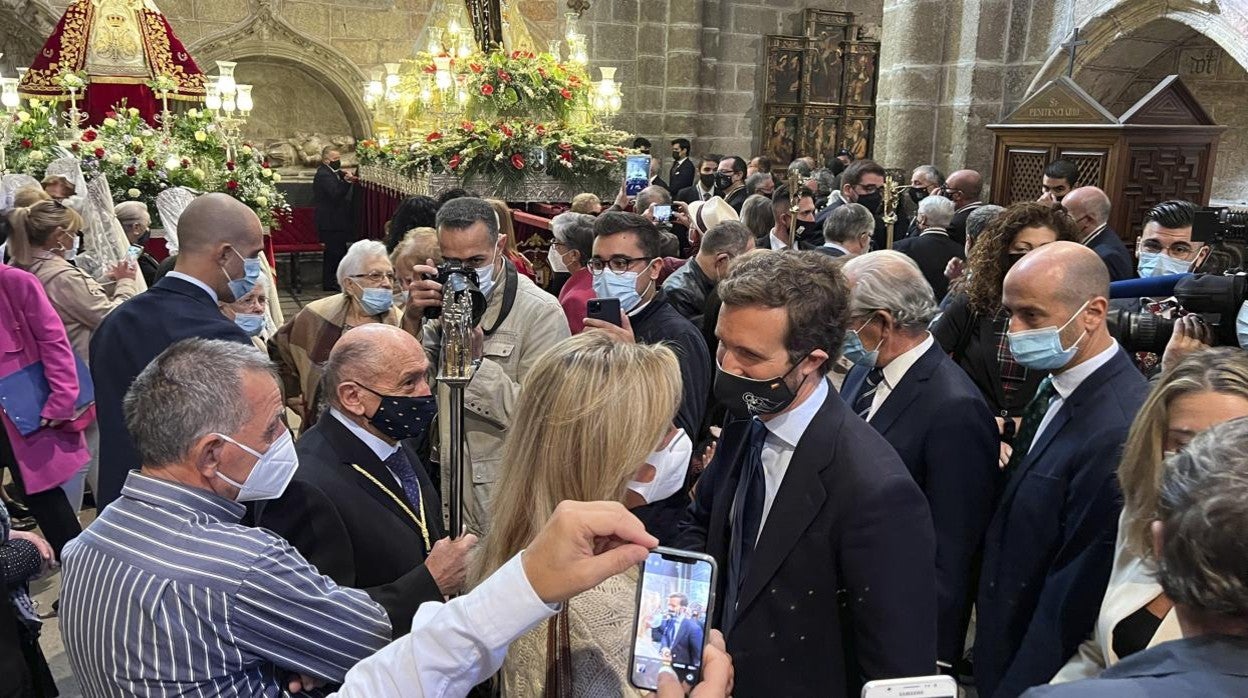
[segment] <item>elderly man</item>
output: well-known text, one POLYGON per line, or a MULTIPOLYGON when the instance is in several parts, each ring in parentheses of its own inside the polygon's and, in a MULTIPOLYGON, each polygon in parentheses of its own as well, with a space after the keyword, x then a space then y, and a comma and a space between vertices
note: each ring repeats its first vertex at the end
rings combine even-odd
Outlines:
POLYGON ((980 199, 983 187, 983 179, 981 174, 974 170, 965 169, 956 171, 950 175, 938 193, 952 201, 955 207, 954 216, 948 227, 950 237, 959 244, 965 244, 966 236, 966 222, 971 213, 984 204, 980 199))
POLYGON ((832 257, 851 257, 866 253, 870 250, 871 238, 875 229, 875 218, 867 208, 859 204, 853 203, 840 206, 826 219, 823 228, 825 243, 815 250, 832 257))
POLYGON ((759 194, 769 198, 774 194, 775 188, 775 182, 774 178, 770 173, 762 172, 757 172, 747 177, 745 187, 746 185, 747 199, 749 195, 759 194))
POLYGON ((937 544, 938 658, 948 668, 961 658, 981 543, 993 510, 997 482, 998 442, 995 420, 977 387, 932 338, 926 327, 938 311, 925 276, 910 258, 896 251, 876 251, 851 259, 843 268, 851 288, 850 323, 843 354, 855 364, 840 390, 847 403, 891 444, 926 495, 932 514, 937 544))
POLYGON ((1153 546, 1163 598, 1172 603, 1184 636, 1132 655, 1104 671, 1098 678, 1030 690, 1027 698, 1108 698, 1122 696, 1248 696, 1248 572, 1243 561, 1248 555, 1243 534, 1248 524, 1248 421, 1242 418, 1211 427, 1166 462, 1160 486, 1157 520, 1152 524, 1153 546))
POLYGON ((1072 191, 1062 199, 1062 205, 1083 235, 1082 243, 1095 251, 1105 264, 1113 281, 1135 278, 1133 259, 1117 233, 1108 225, 1113 205, 1103 190, 1095 187, 1082 187, 1072 191))
MULTIPOLYGON (((928 196, 938 194, 945 181, 943 174, 933 165, 921 165, 913 170, 910 183, 910 187, 907 193, 912 203, 917 207, 918 203, 928 196)), ((912 218, 904 237, 917 237, 921 232, 916 226, 917 218, 912 218)))
POLYGON ((662 287, 672 308, 698 327, 702 325, 708 297, 720 279, 725 275, 732 260, 754 248, 754 239, 746 226, 738 221, 726 221, 714 226, 702 237, 699 252, 692 260, 672 274, 664 283, 662 287))
POLYGON ((937 301, 944 298, 948 289, 948 282, 944 273, 951 259, 964 257, 964 244, 953 241, 947 229, 954 216, 954 203, 943 196, 933 195, 921 200, 914 222, 921 232, 918 237, 903 239, 894 244, 894 249, 913 259, 931 287, 937 301))
POLYGON ((315 205, 315 221, 318 237, 324 246, 322 270, 322 290, 332 292, 340 291, 334 276, 339 263, 346 253, 354 225, 351 205, 353 190, 352 184, 356 178, 350 173, 341 169, 341 159, 339 151, 334 146, 326 146, 321 152, 321 163, 315 174, 313 184, 313 198, 315 205))
POLYGON ((1003 306, 1011 313, 1007 343, 1015 360, 1028 369, 1049 373, 1024 411, 1006 467, 1007 483, 986 537, 978 598, 974 662, 977 688, 985 698, 1018 695, 1028 687, 1050 681, 1092 629, 1111 568, 1121 502, 1115 468, 1131 422, 1147 395, 1147 383, 1107 330, 1109 278, 1104 264, 1092 250, 1073 242, 1058 241, 1026 254, 1004 277, 1003 306))
MULTIPOLYGON (((115 206, 114 212, 125 233, 130 244, 143 248, 150 237, 151 219, 147 206, 143 202, 133 201, 125 201, 115 206)), ((144 249, 138 256, 136 261, 148 288, 154 285, 159 262, 144 249)))
POLYGON ((125 399, 126 428, 131 433, 142 469, 128 474, 121 497, 65 548, 60 614, 62 634, 70 664, 86 695, 282 695, 289 678, 308 677, 302 684, 341 683, 350 667, 387 644, 392 632, 384 611, 362 591, 337 587, 273 532, 241 525, 247 504, 281 496, 299 464, 284 418, 279 384, 267 357, 248 344, 192 339, 174 344, 153 360, 134 381, 125 399))
MULTIPOLYGON (((479 327, 483 337, 483 358, 465 393, 465 441, 467 468, 472 486, 466 490, 465 523, 477 535, 488 529, 489 503, 497 477, 503 442, 522 381, 538 357, 556 343, 570 336, 569 325, 558 301, 519 273, 506 258, 506 237, 499 235, 499 220, 492 207, 483 199, 464 197, 446 202, 437 212, 438 244, 446 264, 473 269, 488 304, 479 327)), ((423 309, 442 305, 442 286, 436 282, 437 268, 427 265, 415 266, 415 280, 410 284, 405 320, 421 328, 424 347, 432 368, 438 365, 442 336, 441 320, 424 320, 423 309)), ((438 402, 442 410, 438 437, 442 453, 450 447, 449 418, 444 406, 449 405, 448 388, 439 385, 438 402)), ((442 483, 450 482, 449 473, 443 473, 442 483)))
POLYGON ((763 155, 758 155, 749 160, 747 167, 747 175, 752 175, 760 172, 771 173, 774 166, 774 162, 769 156, 763 155))
POLYGON ((242 203, 224 194, 207 194, 188 204, 179 221, 180 251, 173 270, 148 291, 136 296, 107 315, 92 337, 90 345, 90 362, 95 385, 100 437, 99 489, 95 494, 97 505, 104 507, 119 495, 129 470, 142 464, 126 431, 121 402, 132 381, 152 359, 175 342, 192 337, 227 340, 250 346, 251 339, 219 310, 218 302, 232 302, 246 295, 258 284, 262 271, 263 229, 257 216, 242 203))
POLYGON ((362 589, 386 610, 396 637, 407 632, 419 604, 461 592, 468 554, 477 538, 469 534, 455 541, 445 538, 441 517, 441 501, 415 449, 427 438, 437 407, 428 384, 428 361, 419 341, 400 328, 373 323, 350 330, 337 342, 328 358, 323 381, 328 413, 301 435, 296 447, 301 467, 282 497, 256 505, 255 523, 285 538, 318 570, 342 586, 362 589))

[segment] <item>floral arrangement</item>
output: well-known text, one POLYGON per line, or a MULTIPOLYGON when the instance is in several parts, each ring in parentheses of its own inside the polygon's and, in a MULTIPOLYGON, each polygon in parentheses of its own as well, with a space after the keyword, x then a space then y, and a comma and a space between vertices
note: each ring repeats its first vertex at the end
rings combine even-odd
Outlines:
POLYGON ((161 74, 146 82, 146 86, 158 95, 163 92, 167 93, 177 90, 179 84, 176 79, 169 75, 165 74, 161 74))
POLYGON ((465 88, 476 108, 477 115, 486 118, 503 115, 526 115, 531 117, 557 120, 569 117, 574 109, 587 105, 589 80, 581 68, 557 61, 551 54, 516 51, 509 53, 497 51, 488 54, 478 55, 466 61, 465 88))
POLYGON ((79 71, 80 72, 65 71, 60 74, 56 81, 59 86, 69 91, 81 91, 87 86, 87 76, 85 72, 79 71))
POLYGON ((13 122, 8 141, 3 144, 8 169, 15 172, 25 172, 36 169, 40 174, 45 169, 48 161, 55 158, 58 128, 53 103, 32 99, 27 103, 26 108, 20 109, 8 117, 0 115, 0 118, 12 118, 13 122))

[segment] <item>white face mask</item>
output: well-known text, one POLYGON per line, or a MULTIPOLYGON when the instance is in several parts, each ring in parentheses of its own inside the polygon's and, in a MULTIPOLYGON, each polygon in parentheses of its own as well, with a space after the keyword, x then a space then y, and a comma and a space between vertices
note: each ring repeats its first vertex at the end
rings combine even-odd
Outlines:
POLYGON ((554 244, 551 244, 548 254, 548 262, 553 272, 558 273, 568 273, 569 269, 563 260, 563 256, 558 251, 554 244))
POLYGON ((495 281, 494 276, 497 257, 488 264, 482 267, 474 269, 477 275, 479 288, 483 296, 488 298, 495 285, 495 281))
POLYGON ((283 494, 299 465, 291 433, 283 428, 283 434, 262 454, 240 443, 226 435, 218 433, 213 434, 235 445, 258 459, 251 472, 243 483, 236 482, 217 470, 216 476, 240 490, 235 501, 240 502, 271 500, 279 497, 283 494))
POLYGON ((638 494, 648 503, 658 502, 672 496, 682 488, 686 478, 693 451, 693 445, 689 436, 681 428, 672 439, 666 448, 650 453, 645 462, 654 467, 657 472, 650 482, 643 483, 635 480, 629 482, 628 488, 638 494))

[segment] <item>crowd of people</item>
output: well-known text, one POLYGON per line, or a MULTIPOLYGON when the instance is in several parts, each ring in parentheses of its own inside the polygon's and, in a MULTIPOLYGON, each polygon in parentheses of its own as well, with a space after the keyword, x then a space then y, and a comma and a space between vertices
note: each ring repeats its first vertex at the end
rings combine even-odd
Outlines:
MULTIPOLYGON (((696 688, 663 671, 659 696, 855 696, 867 680, 949 674, 983 696, 1244 695, 1248 657, 1248 420, 1248 329, 1237 346, 1208 347, 1214 335, 1195 315, 1177 320, 1166 351, 1151 355, 1119 342, 1112 322, 1111 281, 1189 271, 1210 254, 1193 236, 1194 204, 1164 201, 1149 212, 1132 253, 1110 227, 1111 199, 1062 160, 1046 168, 1038 202, 985 204, 981 174, 917 166, 892 233, 883 221, 884 168, 844 151, 822 165, 801 157, 780 173, 768 157, 692 156, 687 139, 673 139, 671 169, 653 166, 647 187, 609 202, 586 192, 550 221, 551 241, 541 260, 521 255, 509 206, 459 189, 403 201, 382 239, 343 243, 352 179, 328 148, 318 178, 328 294, 287 319, 276 316, 259 218, 232 197, 210 194, 193 199, 176 219, 177 254, 163 264, 139 255, 101 269, 75 263, 84 222, 63 179, 18 193, 4 219, 6 265, 0 265, 0 403, 4 428, 0 457, 19 495, 0 509, 0 669, 21 695, 56 695, 38 640, 42 616, 28 594, 30 580, 61 568, 59 622, 69 666, 86 696, 335 692, 341 695, 636 695, 629 658, 639 645, 666 663, 688 664, 706 639, 696 688), (449 388, 439 377, 445 271, 469 269, 480 293, 479 364, 463 392, 462 443, 452 445, 449 388), (708 554, 719 567, 709 607, 675 591, 639 609, 638 564, 656 544, 708 554), (464 529, 448 530, 449 452, 459 446, 465 459, 464 529), (89 489, 99 513, 84 531, 76 516, 89 489), (39 393, 6 378, 34 370, 45 380, 39 393)), ((147 211, 119 205, 116 229, 140 245, 153 222, 147 211)), ((1127 310, 1174 309, 1163 299, 1138 299, 1127 310)))

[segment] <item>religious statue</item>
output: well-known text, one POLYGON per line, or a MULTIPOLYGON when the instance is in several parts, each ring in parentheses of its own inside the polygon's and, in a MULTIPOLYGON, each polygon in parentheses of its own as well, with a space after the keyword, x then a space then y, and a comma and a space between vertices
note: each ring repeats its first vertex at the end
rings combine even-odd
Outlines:
POLYGON ((147 84, 158 77, 171 79, 170 99, 202 100, 204 95, 204 76, 152 0, 75 0, 69 4, 56 28, 22 80, 19 89, 24 97, 65 100, 69 93, 60 81, 64 73, 86 73, 88 80, 83 106, 91 124, 100 124, 109 110, 124 100, 127 106, 139 109, 150 122, 157 110, 157 96, 147 84))

